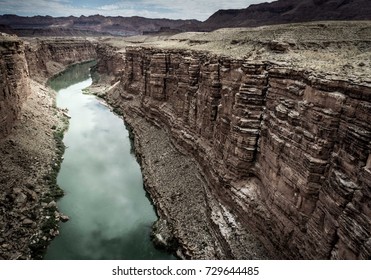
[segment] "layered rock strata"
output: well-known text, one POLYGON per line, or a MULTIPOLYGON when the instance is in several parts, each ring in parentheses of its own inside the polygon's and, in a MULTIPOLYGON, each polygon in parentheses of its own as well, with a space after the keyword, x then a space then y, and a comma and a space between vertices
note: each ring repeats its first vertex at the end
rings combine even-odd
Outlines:
MULTIPOLYGON (((233 222, 229 229, 239 228, 255 234, 274 257, 300 259, 366 259, 370 257, 371 242, 370 189, 371 184, 370 155, 371 129, 370 125, 371 91, 370 83, 323 75, 312 71, 266 61, 257 61, 238 59, 195 51, 128 47, 122 55, 122 75, 119 82, 107 92, 107 97, 117 108, 121 108, 129 121, 135 127, 135 117, 140 116, 165 129, 182 151, 193 157, 204 174, 206 201, 214 201, 234 218, 238 226, 233 222)), ((159 210, 170 225, 184 250, 195 242, 194 238, 181 236, 177 222, 177 214, 165 209, 172 207, 158 203, 159 210)), ((220 255, 228 258, 243 257, 243 253, 225 249, 234 247, 227 237, 219 234, 227 245, 222 247, 220 255)), ((207 218, 199 220, 200 228, 215 217, 210 211, 207 218)), ((188 257, 207 258, 211 256, 190 253, 188 257)), ((167 205, 177 206, 176 198, 167 201, 167 205)), ((156 192, 157 187, 149 186, 150 192, 156 192)), ((187 199, 191 202, 194 198, 190 193, 187 199)), ((184 212, 193 211, 189 207, 184 212)), ((179 197, 185 193, 180 190, 179 197)))
POLYGON ((22 104, 30 93, 29 82, 29 77, 25 55, 23 42, 16 37, 3 34, 0 37, 0 90, 0 138, 2 138, 10 132, 16 120, 20 114, 22 104))
POLYGON ((17 37, 2 33, 0 37, 0 52, 1 56, 0 63, 0 87, 1 91, 0 100, 0 138, 6 136, 11 130, 15 122, 19 117, 22 105, 25 101, 30 93, 30 78, 41 83, 45 83, 48 78, 62 71, 69 65, 85 61, 93 60, 97 57, 96 50, 96 44, 86 40, 71 39, 49 40, 40 40, 29 42, 25 42, 17 37))
POLYGON ((25 52, 28 64, 28 68, 31 78, 39 82, 44 83, 49 78, 64 70, 69 65, 91 60, 93 60, 97 57, 96 50, 96 44, 85 39, 46 39, 42 40, 30 41, 26 44, 25 52))

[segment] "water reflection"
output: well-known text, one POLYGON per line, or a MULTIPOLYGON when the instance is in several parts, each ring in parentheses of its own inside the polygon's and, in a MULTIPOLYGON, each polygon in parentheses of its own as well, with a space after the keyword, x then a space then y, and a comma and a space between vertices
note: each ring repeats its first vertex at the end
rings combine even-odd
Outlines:
MULTIPOLYGON (((158 251, 157 253, 148 245, 150 241, 148 237, 149 235, 150 228, 139 224, 136 228, 129 232, 125 233, 125 238, 118 236, 107 236, 99 229, 90 231, 88 235, 84 237, 83 242, 78 242, 75 247, 68 246, 63 249, 64 259, 130 259, 138 260, 145 259, 159 259, 158 251), (144 233, 143 229, 147 229, 144 233)), ((75 231, 71 233, 71 237, 78 239, 81 238, 79 232, 75 231)))
POLYGON ((89 69, 96 64, 96 61, 93 61, 85 63, 72 65, 65 71, 56 76, 49 80, 47 84, 51 87, 56 91, 69 87, 70 85, 78 83, 87 80, 90 76, 89 69))
MULTIPOLYGON (((94 97, 82 94, 82 90, 91 84, 90 78, 75 83, 79 79, 73 79, 72 85, 66 87, 69 77, 83 77, 83 74, 68 73, 72 71, 83 71, 88 74, 89 65, 85 64, 69 69, 66 75, 60 75, 57 79, 57 88, 63 84, 64 88, 58 90, 57 103, 58 107, 67 108, 71 117, 69 128, 64 138, 64 142, 67 147, 64 158, 58 178, 58 183, 65 191, 65 195, 59 202, 60 210, 71 217, 69 222, 61 225, 60 235, 53 241, 46 254, 46 259, 172 259, 173 257, 154 248, 149 238, 151 224, 156 218, 154 210, 146 196, 142 184, 142 179, 139 166, 134 157, 130 152, 131 148, 129 136, 121 119, 111 112, 94 97)), ((53 80, 49 84, 54 87, 53 80)))

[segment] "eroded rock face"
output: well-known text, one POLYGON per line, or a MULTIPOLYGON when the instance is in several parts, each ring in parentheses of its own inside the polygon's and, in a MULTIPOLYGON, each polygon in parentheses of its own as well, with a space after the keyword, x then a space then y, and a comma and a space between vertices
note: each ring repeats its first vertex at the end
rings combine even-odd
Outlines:
POLYGON ((121 82, 117 88, 108 93, 108 99, 114 99, 117 107, 129 102, 134 109, 126 111, 130 116, 135 110, 152 122, 165 128, 182 148, 195 158, 205 174, 209 190, 214 198, 222 204, 245 227, 253 231, 276 258, 315 259, 366 259, 370 257, 371 209, 370 202, 371 190, 370 149, 371 136, 370 117, 371 85, 333 77, 322 76, 302 69, 266 62, 235 59, 192 51, 143 48, 128 48, 122 55, 123 60, 121 82))
POLYGON ((65 69, 68 65, 85 61, 96 59, 96 45, 91 42, 84 40, 46 40, 35 43, 25 43, 17 37, 1 33, 0 40, 0 51, 1 55, 0 64, 0 138, 2 138, 10 132, 15 122, 19 116, 22 105, 26 99, 30 92, 29 78, 33 79, 44 84, 48 78, 65 69))
MULTIPOLYGON (((289 238, 285 242, 296 251, 295 256, 302 256, 306 258, 368 258, 371 254, 366 244, 370 236, 371 223, 368 204, 370 187, 370 170, 365 166, 370 153, 370 85, 354 84, 350 81, 322 78, 292 70, 273 66, 269 71, 269 88, 266 101, 266 113, 262 124, 259 159, 259 176, 264 186, 271 186, 263 189, 264 199, 279 222, 275 224, 274 232, 281 232, 283 237, 289 238)), ((277 239, 277 243, 282 244, 283 240, 277 239)))
POLYGON ((123 70, 123 58, 121 54, 117 52, 118 49, 110 46, 102 44, 98 44, 96 48, 96 56, 99 58, 93 72, 93 81, 96 82, 111 84, 111 85, 115 83, 122 74, 123 70), (99 75, 94 75, 95 73, 99 73, 99 75))
POLYGON ((44 40, 39 40, 36 42, 28 43, 26 47, 26 56, 28 64, 28 67, 31 78, 39 82, 44 82, 52 76, 64 70, 69 65, 91 60, 96 59, 96 45, 88 40, 72 39, 66 39, 50 40, 46 39, 44 40))
POLYGON ((19 116, 22 104, 30 93, 28 77, 28 71, 25 56, 23 42, 16 37, 4 34, 0 34, 0 93, 0 138, 2 138, 10 132, 13 126, 15 121, 19 116))

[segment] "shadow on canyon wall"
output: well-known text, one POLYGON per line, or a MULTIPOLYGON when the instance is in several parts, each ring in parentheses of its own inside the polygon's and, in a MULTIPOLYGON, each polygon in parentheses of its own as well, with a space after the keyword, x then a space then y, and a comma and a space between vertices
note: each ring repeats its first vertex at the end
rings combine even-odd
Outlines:
POLYGON ((78 83, 83 81, 89 78, 89 69, 95 65, 96 65, 96 61, 89 61, 91 62, 87 62, 70 66, 65 70, 64 71, 48 80, 47 85, 50 86, 56 91, 66 88, 72 84, 78 83))

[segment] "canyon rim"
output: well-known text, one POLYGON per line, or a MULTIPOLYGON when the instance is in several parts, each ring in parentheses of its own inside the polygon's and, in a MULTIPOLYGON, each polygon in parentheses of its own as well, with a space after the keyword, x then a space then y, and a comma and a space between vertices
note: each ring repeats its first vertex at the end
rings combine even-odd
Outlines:
POLYGON ((122 115, 131 131, 135 153, 141 166, 145 187, 155 205, 159 219, 153 227, 153 241, 183 259, 370 259, 371 252, 371 21, 324 21, 320 22, 220 29, 210 32, 141 35, 129 37, 55 37, 33 38, 2 34, 0 41, 0 151, 1 155, 0 192, 0 259, 40 259, 48 244, 58 233, 58 221, 67 219, 57 208, 56 200, 62 193, 54 181, 62 156, 61 136, 66 126, 66 113, 54 106, 55 95, 46 85, 47 79, 76 63, 97 59, 97 64, 92 70, 93 84, 88 91, 105 99, 115 113, 122 115))

